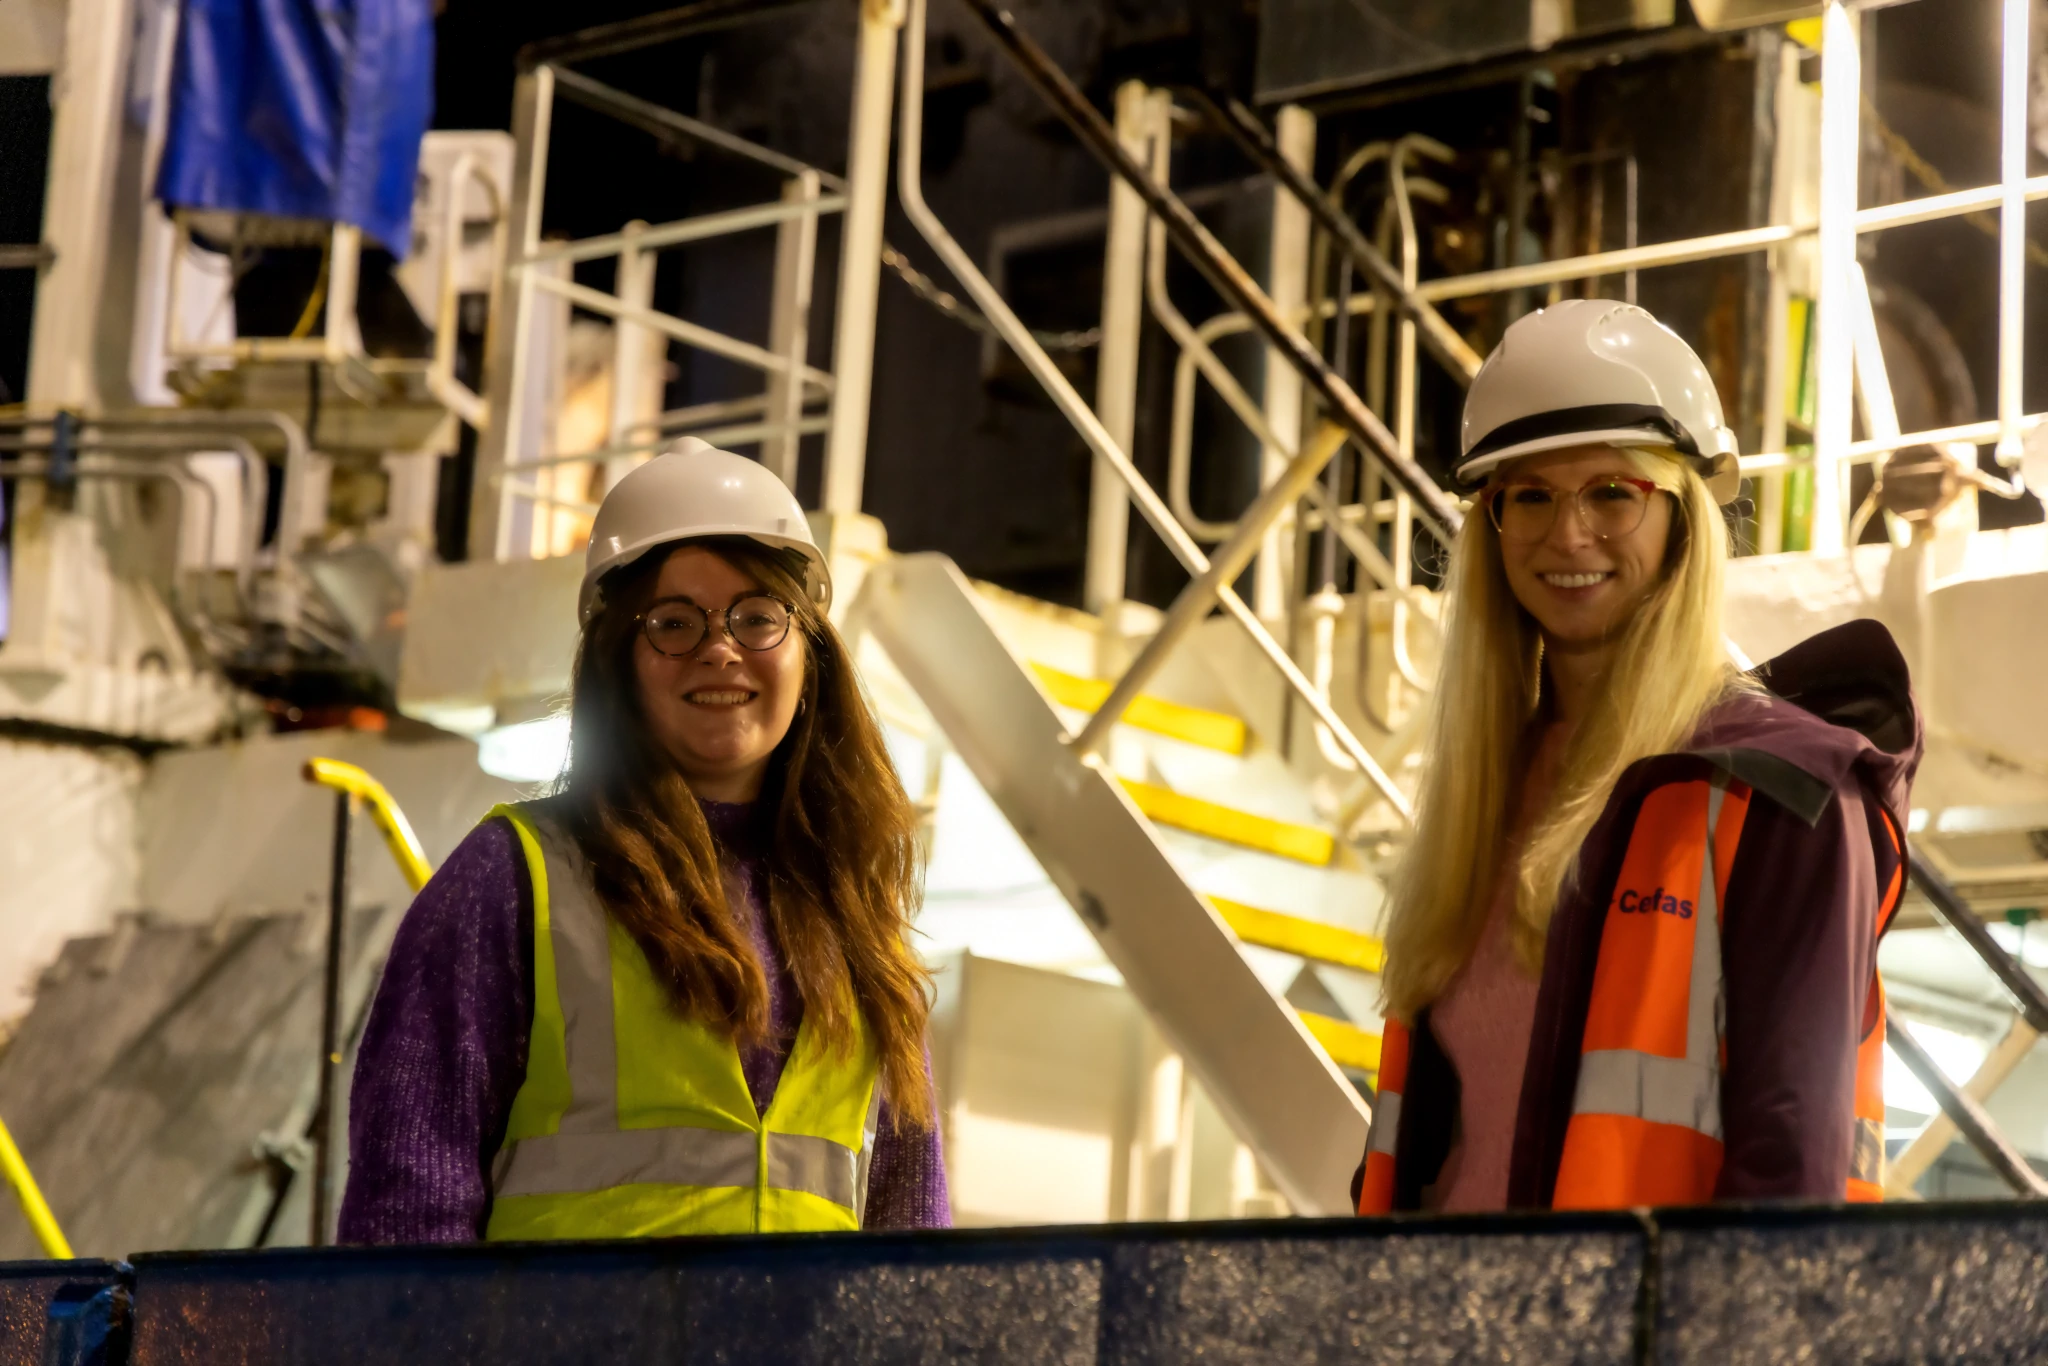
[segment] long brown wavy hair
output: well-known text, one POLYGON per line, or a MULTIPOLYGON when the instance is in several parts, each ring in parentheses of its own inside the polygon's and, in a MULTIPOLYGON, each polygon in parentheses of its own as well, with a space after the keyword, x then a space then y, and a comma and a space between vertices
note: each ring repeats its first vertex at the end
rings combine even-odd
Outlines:
MULTIPOLYGON (((932 1085, 923 1062, 931 980, 907 941, 921 880, 914 809, 896 774, 841 637, 806 594, 795 557, 744 537, 693 540, 791 605, 806 651, 801 703, 788 733, 774 752, 758 803, 767 843, 765 911, 811 1026, 838 1056, 850 1056, 856 1010, 879 1054, 884 1092, 899 1120, 925 1130, 935 1121, 932 1085)), ((721 876, 721 848, 697 800, 645 722, 633 662, 641 621, 671 547, 660 547, 605 577, 598 610, 583 630, 573 671, 570 760, 556 791, 561 816, 588 863, 600 903, 640 945, 679 1012, 747 1042, 763 1039, 770 1027, 766 978, 721 876)))

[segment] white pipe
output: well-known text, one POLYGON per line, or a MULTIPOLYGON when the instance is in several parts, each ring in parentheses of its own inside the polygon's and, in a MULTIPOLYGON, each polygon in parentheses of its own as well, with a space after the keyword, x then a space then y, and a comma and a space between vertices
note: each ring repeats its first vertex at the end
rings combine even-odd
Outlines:
MULTIPOLYGON (((1312 651, 1311 680, 1325 698, 1329 697, 1334 669, 1335 638, 1337 621, 1344 609, 1344 598, 1332 588, 1326 587, 1310 597, 1305 604, 1312 626, 1312 651)), ((1356 765, 1337 743, 1328 728, 1317 722, 1312 728, 1319 753, 1325 762, 1340 771, 1355 772, 1356 765)))
MULTIPOLYGON (((815 270, 818 218, 810 213, 778 226, 772 297, 769 349, 795 367, 804 364, 808 356, 815 270)), ((783 434, 764 443, 761 453, 764 462, 793 490, 797 484, 801 442, 796 428, 802 417, 806 387, 784 373, 771 375, 767 387, 769 418, 783 427, 783 434)), ((806 170, 785 182, 783 193, 786 200, 815 205, 821 196, 821 178, 815 170, 806 170)))
MULTIPOLYGON (((1098 348, 1096 409, 1107 431, 1127 450, 1135 434, 1138 374, 1142 330, 1147 210, 1140 194, 1120 177, 1112 177, 1105 244, 1100 343, 1098 348)), ((1125 596, 1129 503, 1123 484, 1110 464, 1098 457, 1092 462, 1082 605, 1091 613, 1103 613, 1125 596)), ((1115 96, 1115 130, 1125 150, 1142 163, 1147 157, 1148 91, 1142 82, 1131 80, 1120 85, 1115 96)))
POLYGON ((2025 306, 2026 182, 2029 75, 2029 16, 2034 0, 2003 0, 2002 69, 1999 360, 1998 412, 2000 431, 1995 453, 2000 464, 2016 467, 2023 453, 2021 436, 2025 306))
MULTIPOLYGON (((500 475, 507 465, 520 459, 532 362, 536 272, 507 270, 494 295, 487 354, 486 394, 490 404, 487 426, 480 432, 471 512, 470 559, 508 559, 511 549, 510 495, 502 489, 500 475)), ((538 251, 554 99, 554 68, 545 64, 519 77, 515 89, 514 133, 526 132, 510 197, 511 228, 521 260, 538 251)))
MULTIPOLYGON (((657 334, 650 336, 639 326, 620 320, 613 327, 613 363, 611 379, 610 411, 605 446, 614 448, 627 442, 626 434, 641 409, 645 389, 644 362, 649 360, 650 342, 666 351, 666 341, 657 334)), ((635 219, 625 225, 615 267, 614 292, 622 304, 639 309, 652 309, 657 262, 652 252, 643 250, 635 239, 649 228, 646 222, 635 219)), ((602 487, 608 489, 631 469, 635 457, 623 457, 608 463, 602 487)))
MULTIPOLYGON (((1963 443, 1986 446, 1997 441, 2000 425, 1996 419, 1902 434, 1887 438, 1871 438, 1849 444, 1842 459, 1847 464, 1861 463, 1911 446, 1963 443)), ((1741 457, 1740 466, 1744 475, 1803 466, 1808 460, 1783 452, 1773 452, 1741 457)), ((2048 412, 2025 415, 2019 423, 2022 434, 2048 422, 2048 412)))
MULTIPOLYGON (((1299 316, 1307 304, 1313 221, 1307 206, 1280 184, 1272 189, 1267 266, 1267 291, 1282 318, 1299 316)), ((1304 386, 1301 374, 1270 347, 1264 355, 1262 394, 1266 425, 1280 440, 1261 449, 1258 487, 1263 491, 1280 479, 1289 465, 1285 450, 1301 448, 1305 430, 1304 386)), ((1253 602, 1264 620, 1280 620, 1287 612, 1295 578, 1295 526, 1291 507, 1269 526, 1253 564, 1253 602)), ((1277 110, 1274 129, 1276 150, 1286 162, 1305 174, 1312 171, 1317 127, 1315 117, 1302 107, 1289 104, 1277 110)))
POLYGON ((1819 273, 1816 325, 1817 395, 1813 471, 1812 549, 1819 553, 1838 553, 1844 546, 1843 463, 1852 436, 1853 316, 1851 275, 1856 259, 1861 87, 1860 14, 1841 0, 1827 0, 1824 13, 1818 253, 1819 273))
POLYGON ((332 229, 326 296, 325 360, 338 366, 351 357, 361 355, 363 347, 357 320, 357 301, 362 233, 359 226, 337 222, 332 229))
POLYGON ((883 218, 886 207, 891 117, 897 61, 897 36, 904 19, 903 0, 860 0, 860 34, 849 133, 847 210, 842 233, 832 366, 837 379, 826 443, 822 495, 823 510, 836 513, 858 512, 862 501, 881 266, 883 218))
POLYGON ((490 200, 493 217, 493 277, 503 266, 506 204, 494 180, 480 169, 475 152, 466 150, 457 159, 446 178, 443 237, 434 328, 434 349, 427 376, 428 391, 441 403, 478 431, 488 422, 487 405, 482 397, 456 379, 454 374, 459 315, 456 281, 461 251, 465 181, 474 175, 490 200))

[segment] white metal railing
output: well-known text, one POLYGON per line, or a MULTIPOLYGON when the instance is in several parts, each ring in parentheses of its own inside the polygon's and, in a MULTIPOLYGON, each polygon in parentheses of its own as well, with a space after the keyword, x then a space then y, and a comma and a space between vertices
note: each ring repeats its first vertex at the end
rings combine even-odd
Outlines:
POLYGON ((835 376, 808 362, 808 328, 819 216, 847 211, 851 200, 847 182, 765 147, 556 65, 543 63, 521 76, 513 218, 517 220, 517 250, 506 266, 505 344, 493 361, 491 423, 480 446, 473 536, 481 532, 499 558, 511 553, 512 506, 520 501, 581 519, 593 515, 603 487, 680 435, 691 434, 724 446, 760 445, 765 462, 793 485, 800 438, 831 430, 833 419, 810 408, 835 398, 835 376), (540 235, 552 117, 557 93, 637 127, 691 138, 776 171, 785 177, 783 194, 773 201, 656 224, 633 223, 613 233, 563 242, 543 242, 540 235), (535 375, 534 321, 540 295, 610 319, 616 331, 613 402, 607 438, 593 450, 531 450, 536 435, 522 419, 535 375), (766 347, 653 307, 654 256, 661 251, 770 227, 778 233, 777 267, 766 347), (636 332, 703 351, 761 373, 761 394, 642 417, 634 411, 627 391, 645 380, 633 358, 636 332), (614 260, 616 281, 611 293, 576 283, 567 272, 577 264, 614 260), (595 477, 573 482, 565 477, 581 466, 595 477))
POLYGON ((237 362, 302 361, 335 365, 337 382, 347 393, 351 387, 344 368, 352 365, 371 375, 421 373, 430 394, 465 421, 481 428, 485 420, 483 399, 453 377, 460 324, 457 289, 465 184, 474 179, 492 207, 494 238, 489 272, 494 276, 504 267, 506 193, 475 153, 466 151, 458 157, 448 175, 430 355, 427 359, 374 357, 366 352, 356 311, 363 232, 355 225, 337 222, 328 228, 321 275, 293 335, 282 337, 239 337, 223 342, 202 341, 185 336, 183 298, 186 271, 180 267, 192 246, 192 215, 184 210, 174 211, 172 265, 166 273, 163 343, 165 360, 174 365, 214 360, 237 362), (312 320, 324 308, 324 325, 318 335, 310 335, 312 320))
POLYGON ((1114 471, 1140 512, 1194 578, 1173 605, 1159 629, 1072 743, 1084 754, 1096 754, 1152 667, 1214 606, 1220 605, 1242 628, 1404 824, 1412 818, 1412 804, 1230 584, 1250 558, 1268 522, 1302 494, 1334 452, 1336 443, 1319 437, 1316 449, 1299 454, 1284 474, 1241 519, 1235 535, 1213 560, 1206 556, 1035 337, 931 209, 923 195, 921 164, 925 27, 925 0, 910 0, 903 35, 897 155, 899 199, 906 214, 1097 457, 1114 471))
MULTIPOLYGON (((1963 464, 1958 475, 1986 492, 2009 499, 2025 492, 2017 470, 2023 435, 2048 420, 2048 414, 2027 414, 2019 406, 2023 365, 2025 204, 2048 198, 2048 176, 2025 175, 2026 0, 2002 0, 2001 182, 1866 208, 1856 204, 1856 174, 1861 132, 1860 48, 1854 8, 1834 0, 1827 6, 1823 68, 1821 212, 1818 220, 1784 223, 1413 282, 1414 295, 1434 303, 1773 250, 1796 242, 1818 240, 1823 260, 1817 301, 1818 423, 1812 452, 1772 450, 1743 457, 1743 473, 1767 477, 1795 468, 1815 471, 1814 550, 1840 550, 1850 517, 1842 493, 1847 468, 1913 446, 1993 446, 2010 475, 2002 481, 1963 464), (1873 432, 1858 441, 1850 427, 1857 381, 1857 319, 1863 285, 1853 275, 1855 241, 1862 235, 1994 210, 2000 210, 2000 288, 1997 416, 1993 419, 1916 432, 1873 432)), ((1367 165, 1387 157, 1390 143, 1362 147, 1340 171, 1330 189, 1334 197, 1367 165)), ((1195 335, 1205 343, 1252 327, 1243 315, 1225 312, 1203 322, 1195 335)), ((1376 295, 1363 291, 1340 305, 1352 314, 1385 317, 1376 295)), ((1402 363, 1395 383, 1400 396, 1413 390, 1413 367, 1402 363)), ((1176 380, 1176 405, 1192 401, 1191 377, 1176 380)), ((1228 523, 1203 523, 1200 531, 1213 539, 1228 523)), ((1173 451, 1176 488, 1187 456, 1173 451)), ((1183 341, 1182 369, 1198 367, 1183 341)), ((1766 387, 1782 387, 1782 374, 1766 374, 1766 387)), ((1326 303, 1316 313, 1326 317, 1337 307, 1326 303)), ((1175 498, 1176 511, 1187 515, 1184 498, 1175 498)), ((1395 536, 1396 550, 1411 538, 1395 536)))

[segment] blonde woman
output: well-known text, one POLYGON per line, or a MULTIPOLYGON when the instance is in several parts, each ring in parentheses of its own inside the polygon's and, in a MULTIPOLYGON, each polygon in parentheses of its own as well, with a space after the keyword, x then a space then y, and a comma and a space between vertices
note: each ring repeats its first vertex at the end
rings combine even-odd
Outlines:
POLYGON ((1735 447, 1707 372, 1690 348, 1640 308, 1607 301, 1568 301, 1517 321, 1474 381, 1465 411, 1460 483, 1476 496, 1452 555, 1449 622, 1416 829, 1393 889, 1385 989, 1389 1014, 1374 1124, 1355 1191, 1359 1211, 1617 1207, 1743 1199, 1879 1199, 1883 1179, 1882 998, 1874 950, 1901 887, 1901 835, 1922 738, 1903 662, 1883 628, 1863 621, 1824 632, 1749 674, 1732 662, 1723 637, 1722 584, 1729 539, 1720 507, 1737 494, 1735 447))

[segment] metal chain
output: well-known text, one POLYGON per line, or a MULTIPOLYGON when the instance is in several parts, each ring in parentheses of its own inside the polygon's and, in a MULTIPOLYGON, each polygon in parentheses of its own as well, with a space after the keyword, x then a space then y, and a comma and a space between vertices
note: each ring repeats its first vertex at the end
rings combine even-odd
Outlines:
MULTIPOLYGON (((997 329, 986 317, 937 284, 894 248, 885 242, 882 249, 882 259, 915 295, 946 317, 982 335, 1000 338, 997 329)), ((1060 332, 1046 332, 1033 329, 1031 334, 1048 352, 1078 352, 1098 346, 1101 339, 1101 328, 1097 327, 1084 330, 1060 332)))

